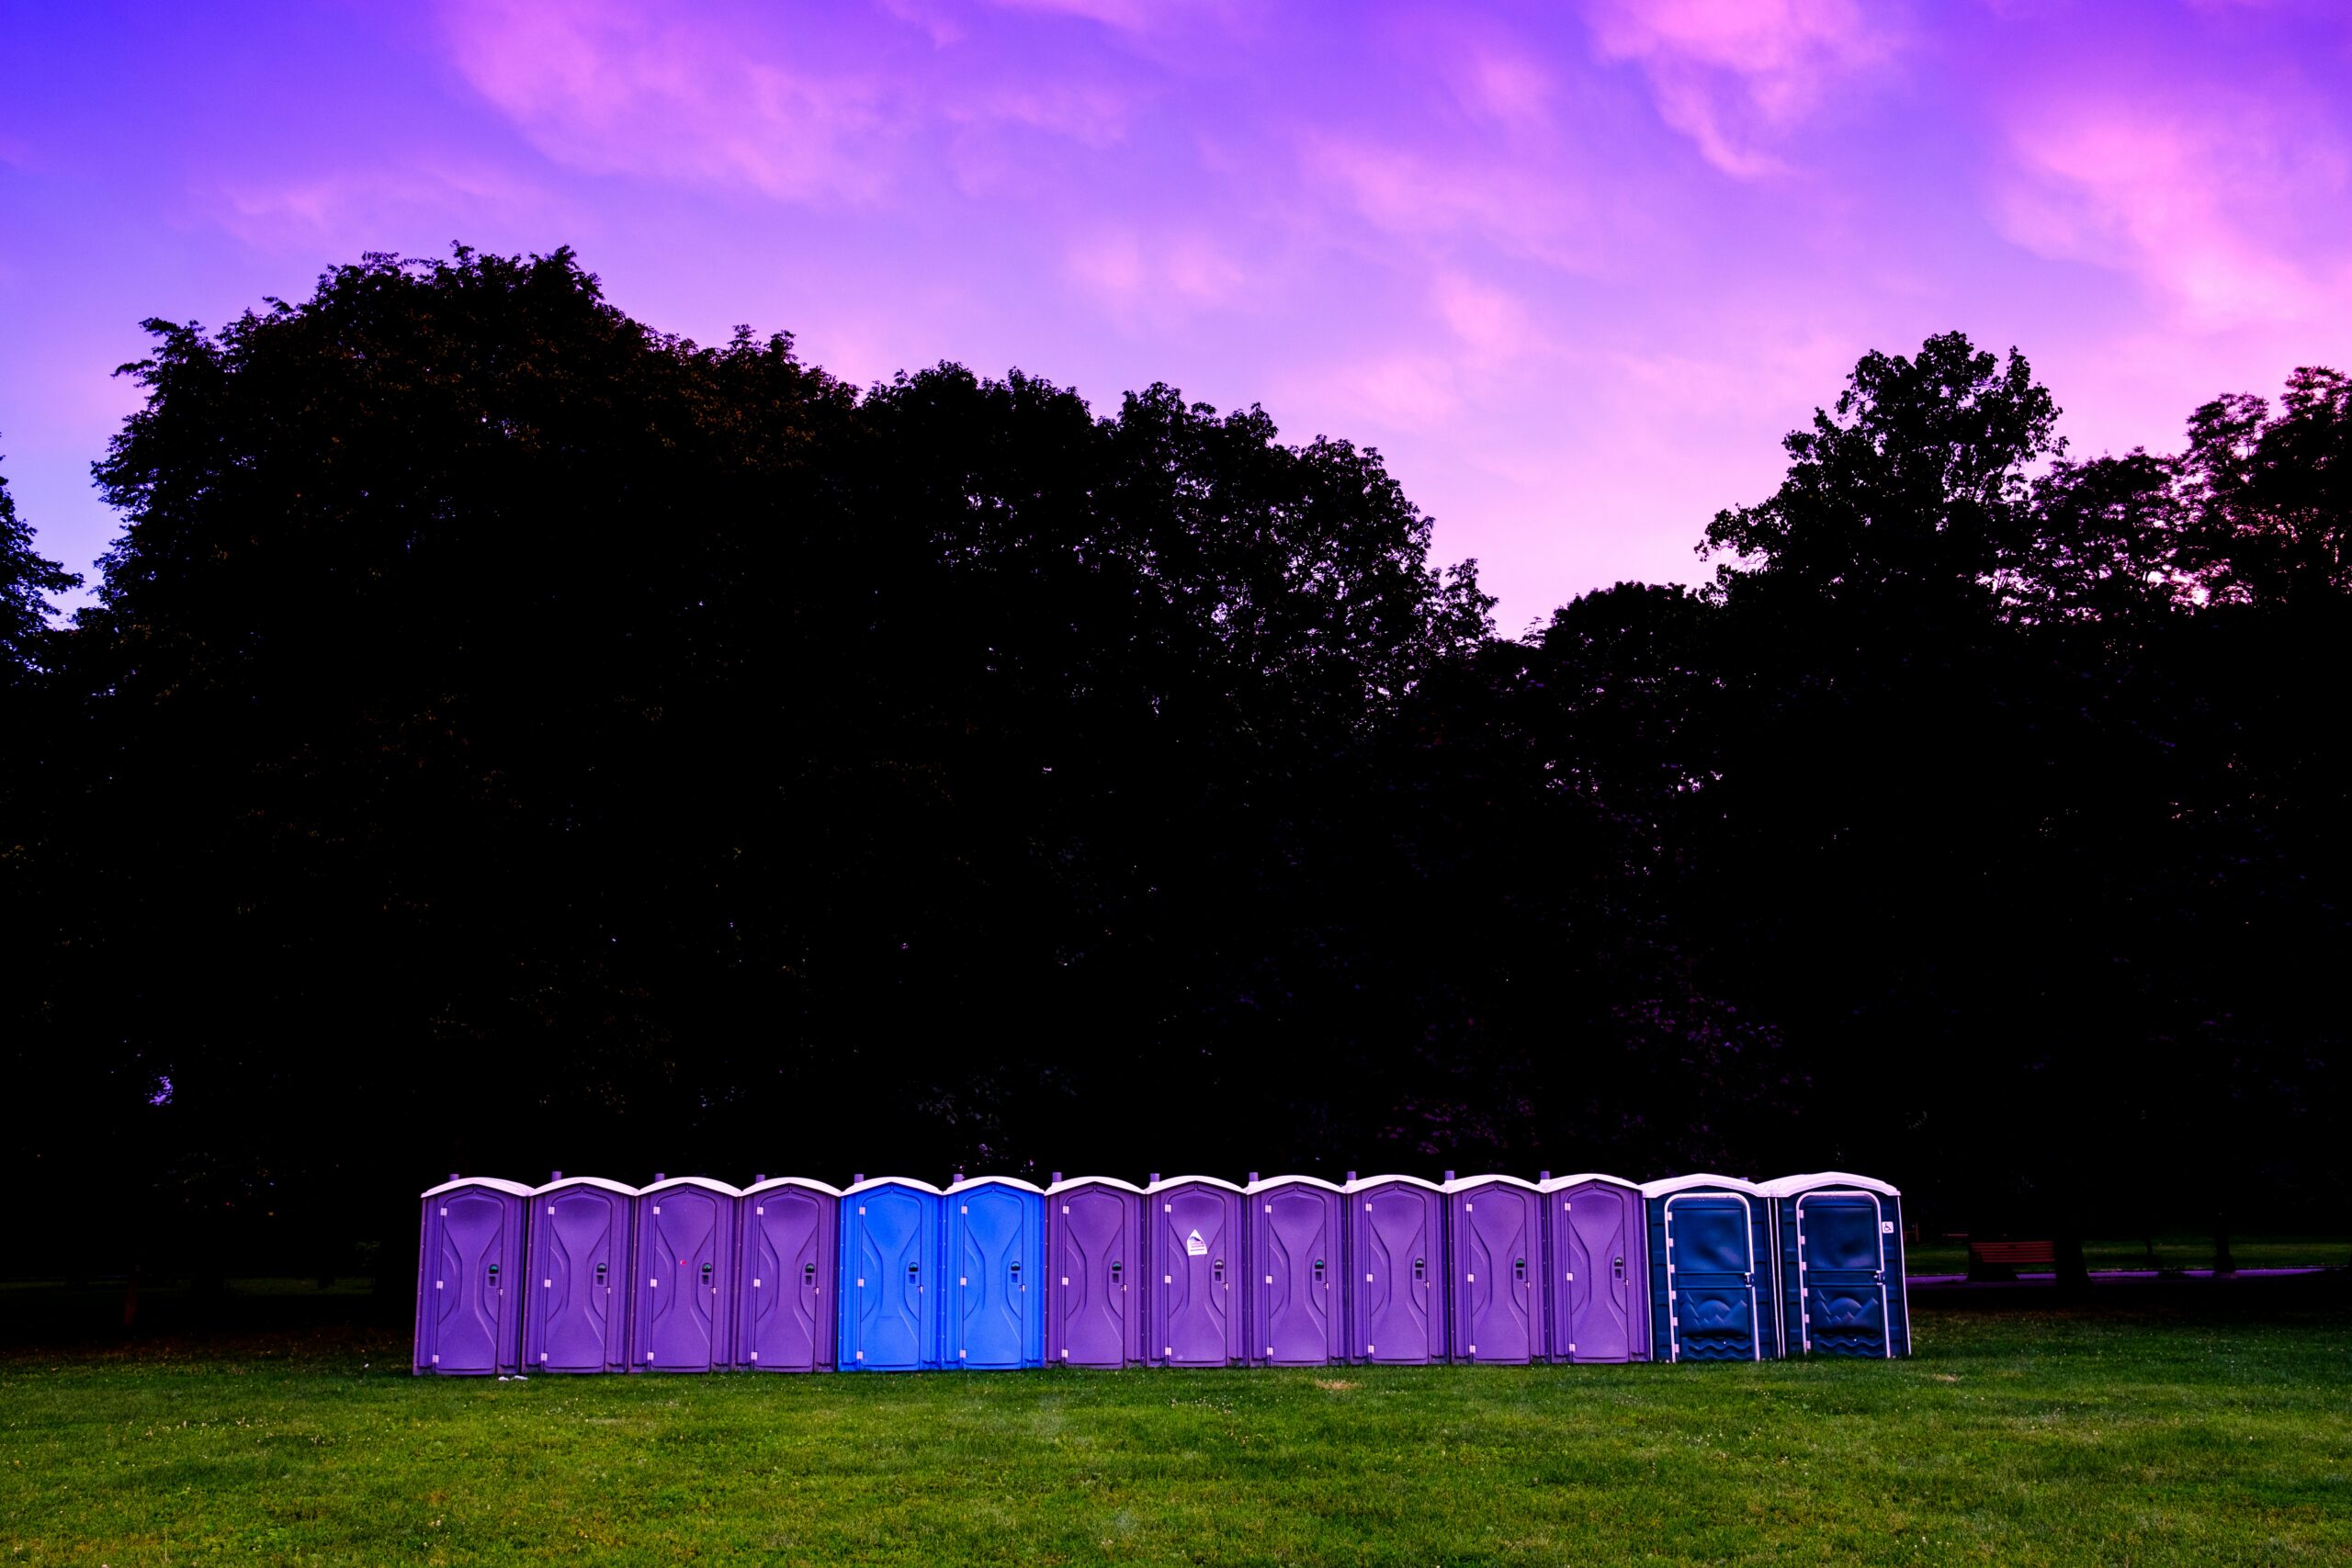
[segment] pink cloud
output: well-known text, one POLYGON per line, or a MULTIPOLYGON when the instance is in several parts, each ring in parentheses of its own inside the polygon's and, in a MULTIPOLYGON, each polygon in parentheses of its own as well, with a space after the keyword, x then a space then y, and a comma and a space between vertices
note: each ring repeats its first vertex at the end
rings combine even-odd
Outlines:
POLYGON ((2352 156, 2318 115, 2255 101, 2158 104, 2134 99, 2036 105, 2011 128, 2012 170, 1996 193, 1995 216, 2010 239, 2041 255, 2113 268, 2141 278, 2191 324, 2208 329, 2245 321, 2311 320, 2352 307, 2340 254, 2348 226, 2343 216, 2352 156))
POLYGON ((1866 8, 1856 0, 1594 0, 1588 14, 1601 57, 1640 64, 1663 119, 1692 141, 1708 162, 1736 177, 1750 178, 1780 172, 1783 165, 1771 145, 1781 134, 1812 112, 1837 83, 1887 60, 1896 46, 1883 7, 1866 8))

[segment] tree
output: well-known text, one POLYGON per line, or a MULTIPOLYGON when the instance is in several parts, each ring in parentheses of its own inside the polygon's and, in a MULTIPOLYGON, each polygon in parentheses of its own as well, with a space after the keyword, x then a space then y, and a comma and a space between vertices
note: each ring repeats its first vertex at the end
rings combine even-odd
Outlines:
POLYGON ((42 666, 51 617, 56 612, 51 599, 80 585, 82 579, 35 551, 31 531, 19 518, 5 478, 0 476, 0 678, 13 683, 23 681, 42 666))

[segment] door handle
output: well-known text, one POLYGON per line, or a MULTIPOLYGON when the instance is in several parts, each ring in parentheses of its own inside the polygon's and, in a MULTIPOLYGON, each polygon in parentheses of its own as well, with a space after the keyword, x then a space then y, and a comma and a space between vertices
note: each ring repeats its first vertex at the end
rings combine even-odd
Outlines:
POLYGON ((1625 1259, 1620 1255, 1614 1258, 1613 1265, 1614 1280, 1621 1281, 1625 1279, 1625 1259))
POLYGON ((1325 1283, 1326 1267, 1324 1259, 1317 1258, 1312 1265, 1314 1281, 1318 1288, 1323 1287, 1325 1283))
POLYGON ((1016 1290, 1021 1289, 1021 1264, 1018 1259, 1009 1260, 1010 1284, 1016 1290))
POLYGON ((1416 1258, 1413 1264, 1413 1277, 1416 1282, 1425 1282, 1427 1278, 1426 1266, 1426 1259, 1419 1258, 1416 1258))
POLYGON ((1515 1281, 1522 1285, 1526 1282, 1527 1275, 1527 1269, 1526 1259, 1522 1257, 1515 1259, 1514 1269, 1515 1281))
POLYGON ((700 1267, 701 1281, 706 1288, 713 1288, 712 1283, 714 1266, 710 1261, 704 1261, 700 1267))
POLYGON ((1225 1263, 1222 1258, 1213 1259, 1213 1278, 1218 1284, 1223 1285, 1225 1281, 1225 1263))
POLYGON ((803 1265, 803 1278, 804 1289, 814 1291, 816 1279, 816 1266, 811 1262, 803 1265))
POLYGON ((1110 1277, 1113 1285, 1123 1289, 1123 1262, 1114 1260, 1110 1265, 1110 1277))

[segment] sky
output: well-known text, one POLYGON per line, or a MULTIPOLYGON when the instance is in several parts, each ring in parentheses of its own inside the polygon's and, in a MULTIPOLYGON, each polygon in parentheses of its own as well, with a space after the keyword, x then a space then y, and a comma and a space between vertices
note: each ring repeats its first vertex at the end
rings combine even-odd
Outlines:
POLYGON ((617 306, 653 327, 711 342, 740 323, 795 333, 803 356, 860 385, 942 360, 1045 377, 1113 412, 1122 392, 1162 380, 1220 408, 1262 404, 1291 441, 1328 434, 1374 446, 1435 525, 1440 558, 1476 557, 1508 632, 1619 580, 1699 581, 1695 542, 1713 512, 1768 495, 1784 466, 1780 438, 1835 397, 1855 358, 1951 329, 2026 355, 2055 394, 2074 452, 2177 448, 2188 412, 2222 391, 2274 393, 2298 364, 2352 366, 2352 3, 2316 0, 1563 0, 1523 5, 1212 0, 839 0, 657 6, 592 0, 111 6, 96 0, 0 1, 0 465, 45 552, 84 570, 119 528, 87 476, 139 392, 111 371, 143 353, 142 318, 220 322, 366 252, 576 251, 617 306))

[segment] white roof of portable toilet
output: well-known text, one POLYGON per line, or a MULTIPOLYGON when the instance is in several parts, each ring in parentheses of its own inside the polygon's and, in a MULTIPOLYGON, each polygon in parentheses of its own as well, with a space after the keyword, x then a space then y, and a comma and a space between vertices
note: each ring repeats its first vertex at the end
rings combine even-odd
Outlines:
POLYGON ((534 1190, 526 1185, 495 1178, 465 1178, 459 1177, 428 1189, 419 1195, 424 1199, 466 1187, 483 1187, 505 1193, 528 1198, 534 1190))
POLYGON ((1767 1195, 1763 1188, 1743 1179, 1711 1173, 1697 1173, 1644 1184, 1638 1189, 1645 1198, 1657 1197, 1696 1187, 1725 1188, 1735 1191, 1759 1196, 1767 1195))
POLYGON ((1193 1184, 1207 1184, 1238 1193, 1246 1193, 1246 1189, 1240 1185, 1223 1179, 1202 1175, 1179 1175, 1153 1182, 1143 1189, 1147 1194, 1154 1193, 1181 1185, 1193 1184))
POLYGON ((1054 1182, 1045 1190, 1049 1197, 1078 1187, 1091 1185, 1107 1186, 1139 1195, 1145 1193, 1145 1189, 1124 1179, 1103 1176, 1080 1176, 1054 1182))
POLYGON ((785 1187, 795 1187, 821 1192, 835 1198, 842 1196, 841 1190, 819 1179, 788 1176, 763 1179, 742 1190, 745 1197, 785 1187))
POLYGON ((732 1198, 741 1198, 742 1190, 731 1185, 704 1177, 686 1176, 667 1179, 649 1185, 639 1190, 639 1196, 653 1195, 665 1190, 684 1187, 696 1187, 732 1198))
POLYGON ((639 1190, 607 1179, 582 1176, 559 1179, 530 1190, 531 1196, 538 1196, 569 1188, 581 1187, 592 1187, 631 1197, 639 1195, 639 1190))
POLYGON ((951 1184, 945 1190, 946 1195, 953 1195, 978 1186, 989 1185, 1005 1186, 1042 1195, 1046 1190, 1025 1179, 1001 1176, 983 1176, 963 1179, 951 1184))
POLYGON ((1303 1175, 1287 1175, 1267 1178, 1251 1182, 1243 1190, 1248 1193, 1254 1194, 1278 1186, 1305 1185, 1317 1188, 1336 1193, 1343 1193, 1348 1190, 1344 1186, 1323 1179, 1303 1175))
POLYGON ((1539 1192, 1544 1190, 1537 1183, 1514 1176, 1498 1173, 1487 1173, 1455 1179, 1443 1184, 1442 1190, 1452 1193, 1480 1186, 1499 1183, 1539 1192))
POLYGON ((866 1179, 841 1190, 840 1195, 845 1198, 874 1188, 886 1185, 912 1188, 934 1195, 944 1196, 944 1190, 918 1179, 888 1176, 866 1179))
POLYGON ((1638 1193, 1642 1190, 1640 1185, 1617 1176, 1596 1172, 1584 1172, 1547 1179, 1539 1184, 1540 1190, 1547 1193, 1591 1182, 1599 1182, 1623 1188, 1638 1193))
POLYGON ((1822 1188, 1841 1187, 1856 1188, 1889 1196, 1900 1196, 1899 1190, 1891 1184, 1875 1179, 1840 1171, 1824 1171, 1807 1174, 1788 1176, 1762 1184, 1760 1190, 1771 1197, 1788 1196, 1822 1188))
POLYGON ((1341 1190, 1351 1193, 1376 1186, 1399 1182, 1442 1193, 1446 1190, 1442 1184, 1414 1176, 1394 1173, 1388 1173, 1362 1178, 1346 1184, 1341 1190))

